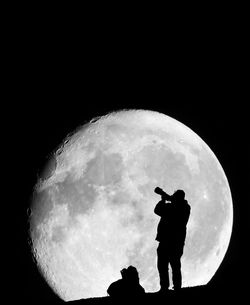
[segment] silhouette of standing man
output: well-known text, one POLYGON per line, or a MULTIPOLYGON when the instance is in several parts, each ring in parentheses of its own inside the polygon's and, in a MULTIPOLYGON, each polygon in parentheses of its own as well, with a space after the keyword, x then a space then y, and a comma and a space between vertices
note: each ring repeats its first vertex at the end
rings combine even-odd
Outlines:
POLYGON ((168 272, 169 264, 171 264, 173 285, 175 291, 181 289, 182 282, 181 269, 181 257, 183 253, 184 246, 186 235, 186 227, 190 214, 190 206, 185 198, 185 192, 182 190, 175 191, 173 195, 169 195, 157 186, 154 191, 161 196, 161 200, 157 204, 154 210, 154 213, 161 217, 157 230, 156 240, 160 243, 157 249, 158 258, 157 263, 160 279, 161 292, 167 292, 169 288, 169 276, 168 272))

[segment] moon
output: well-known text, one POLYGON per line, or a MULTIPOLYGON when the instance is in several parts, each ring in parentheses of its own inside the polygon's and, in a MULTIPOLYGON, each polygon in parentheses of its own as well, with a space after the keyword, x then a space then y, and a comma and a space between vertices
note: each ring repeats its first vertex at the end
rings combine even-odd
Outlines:
POLYGON ((230 242, 233 220, 233 210, 232 199, 228 181, 222 167, 213 152, 203 140, 187 126, 164 114, 145 110, 122 110, 92 120, 67 137, 60 147, 54 151, 35 185, 30 208, 30 237, 32 242, 31 249, 40 272, 53 291, 62 299, 67 301, 85 298, 106 296, 108 285, 120 278, 120 270, 130 265, 137 267, 141 284, 147 292, 155 292, 159 290, 159 278, 156 262, 156 250, 158 243, 155 239, 159 217, 153 213, 156 203, 161 199, 153 191, 157 185, 171 195, 176 189, 183 189, 191 208, 191 213, 187 228, 187 234, 182 262, 183 287, 188 287, 205 284, 209 282, 222 262, 230 242))

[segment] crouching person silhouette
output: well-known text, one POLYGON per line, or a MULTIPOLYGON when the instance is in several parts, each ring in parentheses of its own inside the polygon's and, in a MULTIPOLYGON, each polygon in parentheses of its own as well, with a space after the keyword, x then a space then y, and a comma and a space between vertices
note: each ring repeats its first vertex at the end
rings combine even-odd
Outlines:
POLYGON ((108 287, 107 292, 111 297, 116 298, 131 298, 143 296, 145 292, 144 288, 140 285, 139 280, 138 272, 136 268, 133 266, 129 266, 127 269, 125 268, 120 271, 122 278, 113 283, 108 287))
POLYGON ((169 275, 168 271, 170 263, 172 271, 172 278, 174 290, 180 290, 182 285, 181 264, 181 257, 183 253, 184 246, 186 235, 186 227, 190 214, 190 206, 185 199, 185 192, 182 190, 177 190, 173 195, 169 195, 157 186, 154 191, 162 197, 155 207, 154 213, 161 217, 157 230, 157 234, 156 239, 159 243, 157 250, 157 264, 160 280, 160 285, 161 287, 160 292, 167 292, 169 288, 169 275))

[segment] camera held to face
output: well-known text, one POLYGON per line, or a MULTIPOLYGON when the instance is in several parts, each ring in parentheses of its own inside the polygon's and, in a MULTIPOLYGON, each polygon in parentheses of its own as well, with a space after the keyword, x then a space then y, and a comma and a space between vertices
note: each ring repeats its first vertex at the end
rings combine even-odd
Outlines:
POLYGON ((154 191, 155 193, 160 195, 161 196, 163 200, 171 200, 172 196, 169 195, 163 191, 160 187, 156 187, 154 191))

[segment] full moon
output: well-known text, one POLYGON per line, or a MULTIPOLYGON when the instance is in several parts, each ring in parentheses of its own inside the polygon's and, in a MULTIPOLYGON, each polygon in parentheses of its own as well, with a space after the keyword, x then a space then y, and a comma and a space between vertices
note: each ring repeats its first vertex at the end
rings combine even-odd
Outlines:
POLYGON ((207 284, 215 273, 224 258, 230 241, 233 219, 232 199, 228 182, 222 167, 213 152, 203 140, 187 126, 168 116, 157 112, 144 110, 123 110, 97 118, 86 124, 67 137, 60 147, 53 152, 34 188, 30 209, 30 227, 31 249, 39 270, 48 284, 59 297, 66 301, 94 297, 106 296, 108 286, 121 277, 120 270, 131 265, 137 268, 141 284, 147 293, 159 291, 159 277, 156 263, 157 259, 156 251, 158 243, 155 239, 159 217, 154 214, 154 208, 161 197, 153 192, 157 185, 171 195, 176 189, 183 189, 191 208, 191 213, 187 228, 187 234, 182 261, 183 287, 207 284))

